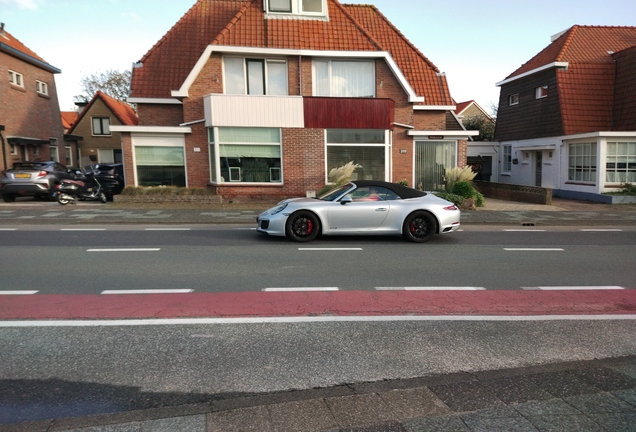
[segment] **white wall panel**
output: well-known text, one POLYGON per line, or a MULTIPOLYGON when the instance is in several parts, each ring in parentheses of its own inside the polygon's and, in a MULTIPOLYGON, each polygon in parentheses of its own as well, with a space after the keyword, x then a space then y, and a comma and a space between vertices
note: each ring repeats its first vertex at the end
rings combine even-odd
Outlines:
POLYGON ((232 126, 239 127, 281 127, 300 128, 304 127, 303 98, 299 96, 278 97, 270 96, 253 96, 219 95, 215 94, 206 96, 204 100, 206 127, 228 127, 232 126))

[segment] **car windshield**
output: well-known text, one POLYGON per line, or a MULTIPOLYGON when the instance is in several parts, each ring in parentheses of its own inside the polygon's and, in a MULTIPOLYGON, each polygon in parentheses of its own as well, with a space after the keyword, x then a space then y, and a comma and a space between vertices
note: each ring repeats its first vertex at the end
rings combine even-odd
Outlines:
POLYGON ((353 186, 353 184, 351 183, 347 183, 345 184, 330 190, 323 194, 317 197, 318 199, 326 201, 333 201, 353 186))
POLYGON ((13 164, 12 169, 39 169, 44 168, 48 166, 49 165, 44 163, 30 162, 18 162, 13 164))

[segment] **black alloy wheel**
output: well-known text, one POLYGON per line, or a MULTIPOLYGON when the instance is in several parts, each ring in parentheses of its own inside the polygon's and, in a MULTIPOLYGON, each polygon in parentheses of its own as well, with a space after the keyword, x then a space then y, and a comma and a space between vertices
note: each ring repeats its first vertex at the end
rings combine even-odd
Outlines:
POLYGON ((314 213, 307 211, 297 211, 288 217, 286 224, 286 235, 291 239, 298 242, 308 242, 314 240, 320 232, 320 222, 318 218, 314 213))
POLYGON ((5 194, 2 196, 4 202, 14 202, 16 198, 15 195, 5 194))
POLYGON ((430 213, 423 211, 418 211, 409 215, 405 220, 403 226, 403 234, 409 241, 421 243, 428 241, 437 231, 437 223, 435 217, 430 213))

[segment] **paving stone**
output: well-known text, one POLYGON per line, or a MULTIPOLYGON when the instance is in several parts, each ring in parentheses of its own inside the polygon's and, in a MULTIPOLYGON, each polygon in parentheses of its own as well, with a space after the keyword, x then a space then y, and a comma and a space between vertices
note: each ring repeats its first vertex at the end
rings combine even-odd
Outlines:
POLYGON ((208 415, 207 428, 207 432, 275 432, 270 421, 270 416, 266 406, 258 406, 233 410, 217 412, 208 415))
POLYGON ((141 428, 142 432, 172 432, 177 431, 200 432, 206 432, 206 420, 205 415, 198 415, 196 416, 190 416, 178 417, 154 420, 145 421, 141 423, 142 427, 141 428))
POLYGON ((611 413, 636 412, 636 407, 609 393, 598 393, 600 394, 575 396, 566 398, 563 400, 585 414, 596 413, 611 413))
POLYGON ((406 432, 402 425, 399 423, 389 423, 385 424, 377 425, 367 427, 357 428, 350 428, 340 429, 336 432, 406 432))
POLYGON ((456 432, 471 432, 471 430, 463 421, 459 416, 444 416, 442 417, 435 417, 420 419, 416 419, 404 422, 402 425, 406 432, 429 432, 433 431, 456 432))
POLYGON ((636 379, 636 364, 630 364, 632 365, 627 365, 613 366, 612 369, 617 371, 630 377, 636 379))
POLYGON ((587 383, 573 374, 569 371, 560 371, 528 376, 528 379, 542 389, 550 393, 555 397, 560 398, 585 394, 597 393, 601 391, 600 389, 587 383))
POLYGON ((605 430, 598 425, 595 421, 583 415, 552 415, 548 416, 534 416, 526 417, 529 422, 542 432, 604 432, 605 430))
POLYGON ((469 382, 450 385, 439 386, 431 387, 431 389, 448 407, 457 412, 471 411, 504 405, 504 403, 488 390, 482 386, 480 382, 469 382))
POLYGON ((380 396, 388 406, 391 411, 400 419, 408 419, 422 417, 430 417, 451 414, 452 410, 445 405, 432 391, 425 387, 411 389, 397 390, 381 393, 380 396))
POLYGON ((610 414, 593 414, 588 416, 605 429, 614 432, 632 432, 636 431, 636 413, 614 413, 610 414))
POLYGON ((513 408, 525 416, 560 415, 578 415, 582 413, 561 399, 550 399, 552 400, 538 401, 534 401, 518 404, 514 404, 513 408))
POLYGON ((362 395, 357 395, 327 398, 325 400, 337 423, 341 427, 353 427, 363 425, 370 425, 390 422, 394 420, 399 420, 391 411, 388 405, 376 394, 364 394, 362 395))
POLYGON ((521 416, 505 418, 491 418, 469 415, 462 415, 461 418, 471 431, 495 432, 499 431, 504 432, 538 432, 538 429, 533 426, 528 420, 521 416))
POLYGON ((636 379, 630 376, 609 368, 590 368, 588 369, 581 369, 572 372, 576 377, 581 379, 587 383, 605 391, 610 391, 623 389, 636 388, 636 379))
POLYGON ((271 421, 274 428, 277 432, 309 432, 337 427, 335 420, 323 399, 311 400, 285 403, 268 406, 271 417, 271 421))
POLYGON ((551 394, 541 388, 531 381, 522 377, 511 377, 481 382, 482 385, 491 392, 499 399, 506 403, 520 403, 535 400, 545 400, 553 398, 551 394))
POLYGON ((630 389, 628 390, 620 390, 612 392, 614 395, 634 406, 636 406, 636 389, 630 389))
MULTIPOLYGON (((74 429, 69 430, 60 432, 142 432, 141 423, 133 422, 129 423, 110 425, 106 425, 74 429)), ((206 429, 201 429, 202 432, 206 429)))

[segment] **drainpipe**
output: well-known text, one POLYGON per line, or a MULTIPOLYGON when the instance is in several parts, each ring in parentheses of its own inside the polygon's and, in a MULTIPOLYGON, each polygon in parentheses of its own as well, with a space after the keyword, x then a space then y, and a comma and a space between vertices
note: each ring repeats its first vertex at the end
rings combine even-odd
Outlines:
POLYGON ((4 138, 2 134, 2 133, 5 129, 5 125, 0 125, 0 139, 2 147, 3 165, 5 170, 9 168, 7 166, 6 155, 6 151, 4 138))

